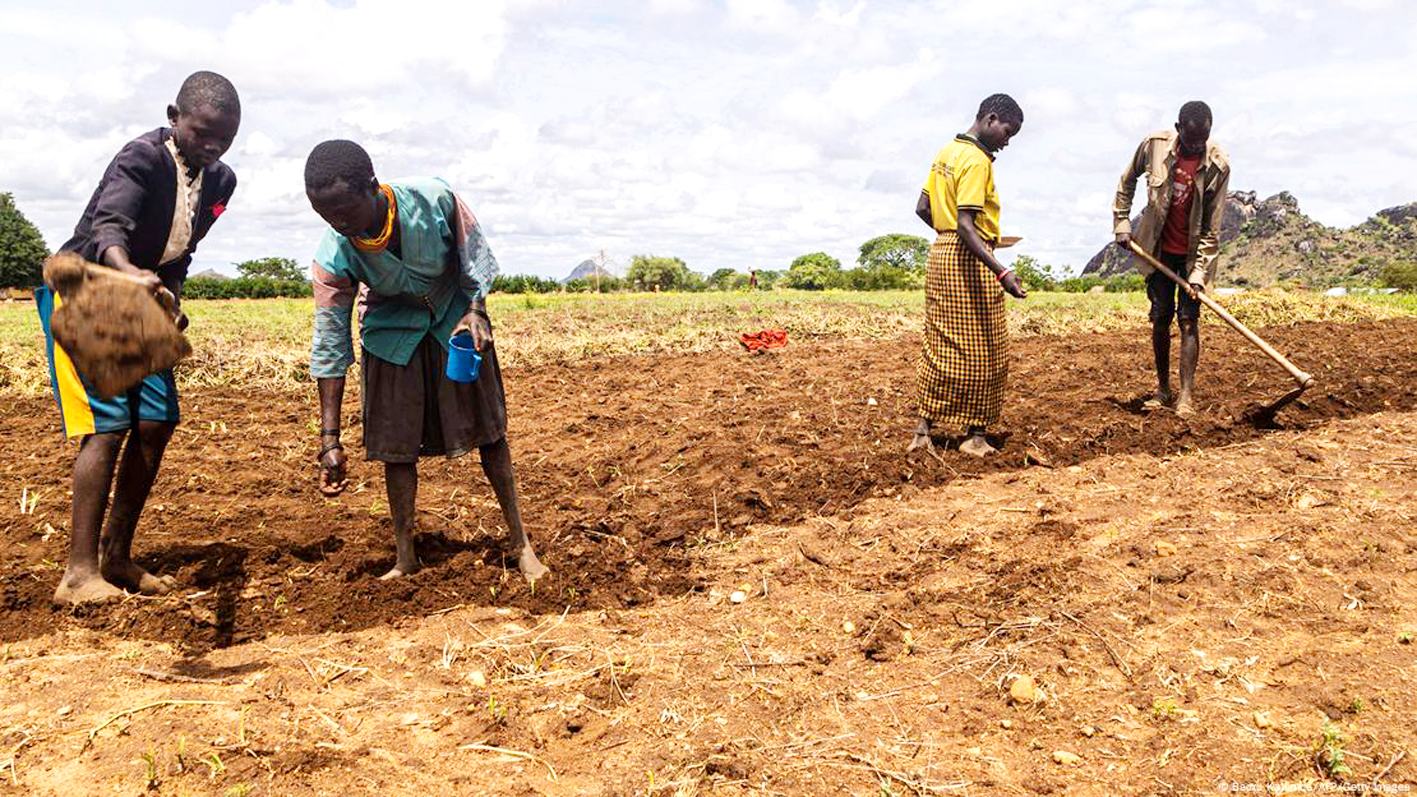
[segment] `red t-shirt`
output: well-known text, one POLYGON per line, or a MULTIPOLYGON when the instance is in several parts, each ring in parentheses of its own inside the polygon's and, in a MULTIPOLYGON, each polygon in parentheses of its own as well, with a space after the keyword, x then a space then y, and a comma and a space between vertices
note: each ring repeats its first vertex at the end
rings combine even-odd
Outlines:
POLYGON ((1170 254, 1187 254, 1189 249, 1189 215, 1195 192, 1194 187, 1194 178, 1201 162, 1201 157, 1187 158, 1178 154, 1172 173, 1171 202, 1166 217, 1161 238, 1161 251, 1170 254))

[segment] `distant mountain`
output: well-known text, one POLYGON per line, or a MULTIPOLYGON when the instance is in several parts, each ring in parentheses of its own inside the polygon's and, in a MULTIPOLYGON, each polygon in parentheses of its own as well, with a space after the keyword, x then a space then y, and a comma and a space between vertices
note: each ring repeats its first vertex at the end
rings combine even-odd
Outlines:
POLYGON ((189 278, 204 278, 218 280, 228 280, 232 278, 227 275, 210 268, 190 275, 189 278))
MULTIPOLYGON (((1372 279, 1390 261, 1417 261, 1417 202, 1382 210, 1364 222, 1348 229, 1328 227, 1302 214, 1295 196, 1285 191, 1258 202, 1254 192, 1232 192, 1227 199, 1221 234, 1222 253, 1218 281, 1220 285, 1259 287, 1287 280, 1311 287, 1321 287, 1344 281, 1372 279)), ((1131 269, 1131 257, 1109 243, 1088 262, 1082 273, 1109 276, 1131 269)))
POLYGON ((600 279, 613 279, 614 275, 609 271, 599 266, 594 260, 586 259, 579 264, 562 282, 564 284, 576 279, 595 280, 598 271, 600 279))

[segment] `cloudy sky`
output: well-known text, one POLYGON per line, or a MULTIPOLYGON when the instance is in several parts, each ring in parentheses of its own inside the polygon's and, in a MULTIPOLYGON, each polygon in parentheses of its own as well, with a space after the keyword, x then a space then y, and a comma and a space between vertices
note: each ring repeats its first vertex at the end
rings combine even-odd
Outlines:
POLYGON ((563 277, 577 262, 603 249, 620 264, 637 252, 679 256, 697 270, 783 268, 798 254, 823 250, 851 264, 862 241, 887 232, 929 233, 911 212, 935 150, 968 125, 982 96, 1004 90, 1021 101, 1027 124, 996 164, 1005 232, 1026 237, 1017 251, 1076 269, 1109 237, 1109 204, 1118 174, 1143 134, 1171 124, 1182 101, 1205 98, 1216 112, 1214 136, 1232 155, 1232 189, 1294 192, 1306 212, 1331 225, 1352 225, 1381 208, 1417 200, 1417 7, 1411 0, 1141 0, 942 2, 735 0, 257 0, 209 3, 7 0, 0 20, 0 182, 55 248, 67 238, 107 162, 126 140, 165 122, 164 109, 187 73, 210 68, 233 79, 245 105, 241 133, 226 159, 241 180, 237 196, 198 253, 195 270, 268 255, 307 260, 324 227, 303 199, 302 164, 311 146, 327 138, 353 138, 369 148, 381 177, 435 174, 448 179, 479 214, 505 272, 563 277))

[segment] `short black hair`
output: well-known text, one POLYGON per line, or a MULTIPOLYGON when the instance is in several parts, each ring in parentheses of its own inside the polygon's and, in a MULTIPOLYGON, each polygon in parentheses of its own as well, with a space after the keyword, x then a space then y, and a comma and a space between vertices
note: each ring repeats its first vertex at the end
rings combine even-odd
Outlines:
POLYGON ((1211 123, 1213 119, 1210 107, 1204 101, 1195 100, 1187 102, 1181 106, 1178 117, 1179 123, 1183 125, 1194 123, 1211 123))
POLYGON ((234 85, 222 75, 208 71, 198 71, 186 78, 178 92, 175 103, 181 113, 191 113, 199 107, 209 107, 221 113, 239 116, 241 111, 240 100, 234 85))
POLYGON ((982 119, 992 113, 1005 123, 1012 122, 1022 125, 1024 118, 1021 108, 1013 98, 1003 93, 996 93, 986 98, 981 102, 976 116, 976 120, 982 119))
POLYGON ((326 188, 338 182, 344 182, 350 189, 357 189, 369 184, 375 176, 373 165, 368 153, 357 143, 347 140, 327 140, 317 145, 307 158, 304 175, 307 190, 326 188))

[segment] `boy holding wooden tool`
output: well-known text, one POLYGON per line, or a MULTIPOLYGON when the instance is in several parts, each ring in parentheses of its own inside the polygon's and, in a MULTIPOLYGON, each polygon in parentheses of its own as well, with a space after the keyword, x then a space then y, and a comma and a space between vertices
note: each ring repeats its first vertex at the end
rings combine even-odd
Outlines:
MULTIPOLYGON (((108 166, 70 240, 60 250, 136 277, 171 308, 180 326, 185 321, 179 310, 181 288, 194 250, 231 199, 236 183, 233 171, 219 160, 232 145, 240 123, 240 99, 229 80, 212 72, 197 72, 186 79, 167 112, 170 125, 147 132, 125 145, 108 166)), ((35 292, 44 331, 52 385, 66 436, 81 438, 74 465, 71 540, 67 566, 53 597, 57 603, 74 604, 121 597, 125 590, 155 595, 170 591, 174 582, 145 571, 131 559, 132 538, 167 444, 180 416, 172 370, 151 374, 129 390, 107 399, 77 372, 69 355, 53 339, 50 317, 62 300, 48 287, 35 292), (114 504, 108 509, 110 486, 114 504)))

